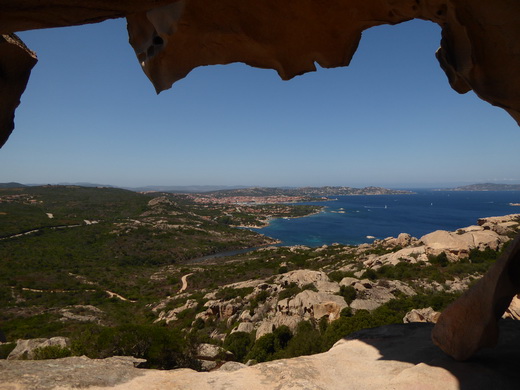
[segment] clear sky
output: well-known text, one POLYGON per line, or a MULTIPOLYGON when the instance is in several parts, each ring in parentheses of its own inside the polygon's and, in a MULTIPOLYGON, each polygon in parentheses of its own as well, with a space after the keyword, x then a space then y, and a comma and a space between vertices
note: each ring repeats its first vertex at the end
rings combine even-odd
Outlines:
POLYGON ((167 185, 347 186, 432 187, 487 182, 520 183, 520 128, 504 111, 480 100, 471 92, 462 96, 452 90, 434 55, 440 41, 440 27, 422 20, 374 28, 365 32, 350 67, 320 70, 282 82, 274 71, 251 68, 242 64, 198 68, 159 96, 142 71, 129 44, 124 20, 114 20, 95 25, 24 32, 20 36, 39 58, 16 114, 16 129, 0 153, 0 182, 15 181, 25 183, 89 182, 122 186, 167 185))

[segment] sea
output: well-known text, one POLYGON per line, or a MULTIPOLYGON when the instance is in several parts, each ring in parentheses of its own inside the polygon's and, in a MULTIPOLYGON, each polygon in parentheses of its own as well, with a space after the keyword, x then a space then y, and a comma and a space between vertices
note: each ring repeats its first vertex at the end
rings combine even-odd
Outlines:
POLYGON ((281 241, 281 245, 304 245, 314 247, 336 243, 354 245, 373 242, 374 239, 381 239, 392 236, 396 237, 401 233, 408 233, 417 238, 436 230, 454 231, 460 228, 476 224, 479 218, 520 213, 520 206, 510 205, 520 202, 520 191, 443 191, 411 189, 416 193, 404 195, 338 196, 324 202, 306 202, 301 204, 311 204, 325 207, 324 212, 301 218, 280 218, 272 220, 268 227, 253 230, 281 241))

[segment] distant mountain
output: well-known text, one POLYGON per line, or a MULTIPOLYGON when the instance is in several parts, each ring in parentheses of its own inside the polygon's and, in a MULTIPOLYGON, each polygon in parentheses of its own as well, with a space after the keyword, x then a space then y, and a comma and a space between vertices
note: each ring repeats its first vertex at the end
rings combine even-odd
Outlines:
POLYGON ((7 183, 0 183, 0 188, 18 188, 27 187, 27 186, 20 183, 14 182, 11 182, 7 183))
POLYGON ((290 188, 280 188, 258 187, 238 189, 228 190, 222 190, 210 192, 213 195, 218 197, 241 196, 311 196, 315 197, 328 196, 357 195, 384 195, 407 194, 411 194, 411 191, 398 190, 394 190, 378 187, 368 187, 360 188, 324 186, 326 187, 312 187, 290 188))
POLYGON ((138 192, 156 191, 159 192, 182 193, 202 193, 215 191, 222 190, 234 190, 236 189, 249 188, 245 186, 221 186, 215 185, 213 186, 209 185, 205 186, 199 185, 194 185, 192 186, 154 186, 132 187, 125 187, 123 188, 138 192))
POLYGON ((480 184, 475 184, 463 186, 458 187, 449 189, 442 189, 439 191, 520 191, 520 184, 508 184, 486 183, 482 183, 480 184))
POLYGON ((105 184, 101 184, 86 182, 74 182, 76 183, 62 182, 64 183, 59 183, 56 185, 63 186, 71 186, 90 187, 95 187, 110 188, 114 188, 115 186, 105 184))

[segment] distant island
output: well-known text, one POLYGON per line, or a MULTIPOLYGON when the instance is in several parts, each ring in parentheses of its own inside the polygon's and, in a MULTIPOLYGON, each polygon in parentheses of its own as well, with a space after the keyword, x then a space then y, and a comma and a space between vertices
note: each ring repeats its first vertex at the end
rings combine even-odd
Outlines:
POLYGON ((439 191, 520 191, 520 184, 508 184, 486 183, 482 183, 480 184, 474 184, 463 186, 452 188, 442 189, 437 190, 439 191))
POLYGON ((7 183, 0 183, 0 188, 22 188, 27 186, 20 183, 14 182, 9 182, 7 183))
POLYGON ((274 196, 311 197, 339 196, 360 195, 392 195, 411 194, 414 192, 402 190, 396 190, 370 186, 371 187, 358 188, 339 186, 325 186, 323 187, 311 187, 289 188, 278 188, 262 187, 244 188, 212 191, 204 194, 210 194, 215 197, 253 196, 257 197, 274 196))

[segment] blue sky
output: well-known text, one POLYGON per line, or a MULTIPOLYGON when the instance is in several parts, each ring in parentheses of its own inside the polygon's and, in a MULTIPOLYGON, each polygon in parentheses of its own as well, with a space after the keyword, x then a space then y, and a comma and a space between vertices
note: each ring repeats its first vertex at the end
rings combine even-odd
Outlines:
POLYGON ((349 67, 320 70, 282 82, 274 71, 251 68, 242 64, 198 68, 159 96, 142 71, 129 44, 124 20, 114 20, 95 25, 24 32, 20 36, 39 58, 16 114, 16 129, 0 153, 0 182, 14 181, 28 183, 88 182, 123 186, 166 185, 350 186, 425 187, 447 186, 480 182, 520 183, 519 164, 520 129, 504 111, 480 100, 471 92, 463 96, 452 91, 434 56, 440 40, 440 28, 431 22, 415 21, 395 26, 382 26, 364 32, 360 46, 349 67))

